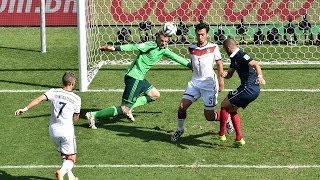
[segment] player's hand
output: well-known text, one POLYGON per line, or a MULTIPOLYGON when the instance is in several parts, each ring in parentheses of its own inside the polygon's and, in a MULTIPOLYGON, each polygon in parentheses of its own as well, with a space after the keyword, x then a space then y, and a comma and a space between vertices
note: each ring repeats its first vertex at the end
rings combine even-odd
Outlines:
POLYGON ((219 75, 224 78, 228 75, 228 71, 224 71, 219 75))
POLYGON ((15 111, 15 114, 16 116, 21 115, 27 111, 24 109, 19 109, 15 111))
POLYGON ((263 77, 258 77, 256 81, 257 84, 265 84, 265 81, 263 77))
POLYGON ((114 51, 115 49, 115 47, 111 45, 107 45, 100 47, 100 50, 103 51, 114 51))

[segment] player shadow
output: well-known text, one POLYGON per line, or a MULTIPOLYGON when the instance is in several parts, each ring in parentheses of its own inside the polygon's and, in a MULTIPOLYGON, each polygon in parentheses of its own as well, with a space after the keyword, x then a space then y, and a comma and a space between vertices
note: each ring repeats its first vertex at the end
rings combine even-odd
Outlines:
POLYGON ((24 51, 37 52, 41 52, 41 50, 28 49, 24 48, 16 48, 10 47, 0 46, 1 49, 15 50, 24 51))
POLYGON ((50 178, 49 178, 34 176, 14 176, 7 173, 6 171, 0 170, 0 179, 3 180, 54 180, 50 178))
POLYGON ((179 139, 178 143, 175 143, 171 142, 171 136, 174 131, 165 129, 158 126, 156 126, 153 128, 134 126, 115 124, 109 125, 111 124, 107 125, 103 126, 105 127, 102 127, 109 131, 113 131, 117 133, 118 136, 131 137, 139 138, 140 139, 145 142, 154 141, 164 142, 172 144, 182 149, 188 149, 190 145, 191 146, 194 146, 208 148, 215 148, 216 145, 220 145, 213 143, 204 141, 200 139, 199 138, 210 135, 213 135, 212 132, 205 132, 200 134, 184 136, 179 139))
POLYGON ((43 114, 41 115, 27 116, 22 116, 19 118, 26 119, 31 119, 43 117, 48 117, 49 119, 51 115, 49 114, 43 114))
POLYGON ((0 80, 0 82, 11 83, 24 85, 35 86, 49 88, 60 88, 61 86, 50 85, 40 84, 33 83, 23 82, 18 81, 6 80, 0 80))
MULTIPOLYGON (((99 128, 101 127, 105 127, 105 125, 109 124, 113 124, 118 122, 131 123, 132 123, 127 117, 126 115, 117 115, 119 116, 112 117, 96 120, 96 121, 95 125, 99 128)), ((77 126, 87 128, 88 128, 88 126, 87 119, 85 115, 87 112, 98 111, 102 109, 96 109, 92 108, 90 109, 81 109, 80 116, 80 118, 86 122, 87 123, 78 124, 74 125, 77 126)), ((134 117, 137 118, 139 118, 139 116, 143 116, 143 114, 151 113, 152 114, 158 114, 163 112, 157 111, 135 111, 134 113, 134 117)))

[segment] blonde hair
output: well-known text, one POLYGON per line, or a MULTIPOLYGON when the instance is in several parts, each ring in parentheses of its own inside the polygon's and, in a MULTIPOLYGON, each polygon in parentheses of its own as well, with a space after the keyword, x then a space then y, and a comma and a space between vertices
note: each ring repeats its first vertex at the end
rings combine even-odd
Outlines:
POLYGON ((66 86, 71 85, 75 83, 76 78, 74 74, 75 73, 69 72, 65 72, 62 78, 62 82, 64 86, 66 86))

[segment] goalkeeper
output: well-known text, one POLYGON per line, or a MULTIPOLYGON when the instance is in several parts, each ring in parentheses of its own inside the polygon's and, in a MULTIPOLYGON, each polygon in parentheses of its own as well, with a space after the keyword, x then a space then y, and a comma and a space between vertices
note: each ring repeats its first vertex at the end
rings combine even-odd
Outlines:
POLYGON ((191 68, 191 63, 186 59, 180 56, 169 50, 166 46, 169 41, 169 37, 160 30, 156 35, 156 41, 149 41, 139 44, 129 44, 117 46, 107 45, 100 48, 101 51, 139 51, 138 55, 127 69, 125 73, 124 81, 125 85, 124 92, 123 91, 121 106, 114 106, 108 107, 99 111, 91 112, 87 112, 86 116, 89 122, 89 126, 93 129, 96 129, 95 122, 96 119, 102 119, 107 117, 111 117, 124 114, 128 117, 131 122, 135 120, 132 114, 132 109, 136 107, 141 106, 156 100, 160 98, 160 92, 151 84, 145 79, 145 76, 152 66, 159 62, 163 56, 171 59, 178 63, 187 67, 191 68))

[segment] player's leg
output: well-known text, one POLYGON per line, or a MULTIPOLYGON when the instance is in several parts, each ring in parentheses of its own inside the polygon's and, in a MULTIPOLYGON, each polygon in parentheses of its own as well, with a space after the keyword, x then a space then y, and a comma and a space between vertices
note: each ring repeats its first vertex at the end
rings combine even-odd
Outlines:
POLYGON ((72 169, 76 160, 76 152, 77 154, 76 147, 76 143, 75 136, 55 136, 52 130, 50 128, 50 134, 54 141, 56 149, 60 152, 60 155, 62 160, 62 164, 60 169, 55 172, 55 176, 57 180, 62 180, 65 174, 68 174, 69 179, 78 179, 73 175, 72 170, 72 169))
POLYGON ((179 105, 177 117, 177 129, 173 135, 171 136, 171 140, 172 142, 176 142, 184 132, 184 126, 185 120, 187 116, 187 110, 191 105, 194 102, 188 99, 182 98, 182 99, 179 105))
POLYGON ((237 90, 232 92, 228 94, 229 101, 232 105, 229 109, 230 116, 235 129, 236 134, 235 143, 235 147, 239 147, 245 144, 245 141, 243 140, 242 129, 241 131, 240 117, 237 111, 240 107, 244 108, 251 102, 256 99, 261 89, 257 86, 251 86, 241 87, 241 86, 237 88, 237 90))
MULTIPOLYGON (((121 106, 111 106, 103 109, 99 111, 91 112, 86 113, 86 116, 89 122, 89 126, 93 129, 96 129, 95 122, 98 119, 103 119, 109 117, 113 117, 119 115, 126 114, 128 113, 135 102, 138 95, 140 93, 138 88, 137 87, 140 81, 129 76, 125 76, 125 86, 124 91, 122 97, 122 101, 121 106)), ((131 120, 134 121, 134 120, 135 119, 131 120)))
POLYGON ((145 105, 145 104, 150 103, 160 98, 160 92, 152 85, 146 80, 143 80, 141 83, 141 90, 143 93, 143 95, 139 96, 136 101, 132 108, 134 108, 145 105))
POLYGON ((126 88, 123 95, 122 100, 122 109, 124 114, 126 114, 129 119, 129 120, 134 121, 134 117, 132 113, 132 109, 136 107, 141 106, 156 100, 156 99, 160 98, 160 92, 154 87, 146 80, 137 80, 131 77, 127 76, 126 77, 126 88), (145 94, 143 95, 141 97, 141 94, 145 94))
POLYGON ((191 105, 194 102, 200 97, 200 93, 199 89, 194 86, 193 86, 191 82, 190 83, 189 81, 188 86, 184 94, 183 95, 182 99, 180 102, 178 110, 177 119, 177 129, 173 135, 171 137, 171 141, 174 142, 178 140, 180 136, 184 133, 184 126, 185 120, 187 116, 187 110, 191 105))
MULTIPOLYGON (((242 93, 243 95, 244 91, 243 87, 238 87, 237 89, 228 93, 227 97, 223 100, 221 104, 220 119, 220 130, 219 135, 221 140, 225 140, 226 139, 225 136, 226 127, 230 111, 231 112, 233 112, 238 108, 234 106, 237 106, 240 102, 241 104, 241 100, 240 98, 242 93)), ((237 130, 239 133, 239 126, 237 122, 237 121, 232 120, 232 117, 230 113, 231 120, 235 129, 237 135, 237 130), (234 124, 237 123, 237 125, 234 124)))
POLYGON ((209 89, 202 89, 200 90, 201 96, 202 100, 203 98, 204 106, 204 115, 207 121, 213 121, 217 120, 215 111, 214 110, 214 109, 217 104, 217 100, 218 92, 216 89, 215 91, 213 87, 209 89))

